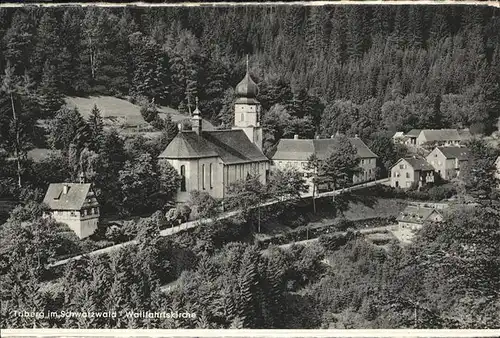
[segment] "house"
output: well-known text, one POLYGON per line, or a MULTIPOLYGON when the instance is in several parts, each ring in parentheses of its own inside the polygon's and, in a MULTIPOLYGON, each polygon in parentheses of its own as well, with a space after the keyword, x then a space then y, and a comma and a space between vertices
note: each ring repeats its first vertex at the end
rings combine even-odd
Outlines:
POLYGON ((64 223, 68 225, 71 230, 73 230, 80 239, 88 237, 94 233, 97 228, 100 214, 99 205, 93 191, 90 183, 84 183, 81 180, 81 183, 54 183, 50 184, 43 201, 49 208, 49 211, 45 213, 44 217, 51 217, 57 222, 64 223))
POLYGON ((408 132, 408 133, 404 135, 405 137, 405 141, 403 142, 407 145, 412 146, 416 146, 417 142, 417 139, 420 134, 422 130, 420 129, 413 129, 408 132))
MULTIPOLYGON (((327 157, 332 146, 335 142, 334 136, 328 139, 299 139, 298 135, 294 135, 294 139, 281 139, 278 144, 276 151, 272 157, 273 167, 280 169, 294 167, 304 174, 311 191, 313 186, 312 179, 314 173, 312 169, 308 168, 308 160, 314 153, 319 160, 327 157)), ((366 144, 356 135, 354 138, 349 138, 350 143, 356 148, 360 161, 359 167, 363 170, 353 178, 353 183, 357 183, 374 180, 376 172, 376 163, 378 156, 370 150, 366 144)))
POLYGON ((393 141, 396 143, 402 143, 411 147, 421 147, 427 144, 432 144, 438 146, 457 146, 471 139, 473 137, 468 129, 411 129, 408 133, 401 135, 403 132, 397 132, 393 137, 393 141))
POLYGON ((467 162, 469 154, 469 149, 465 147, 436 147, 426 158, 427 162, 434 167, 436 172, 440 175, 442 179, 446 180, 450 180, 454 178, 458 177, 461 170, 467 162))
POLYGON ((227 188, 231 183, 244 179, 251 174, 259 175, 261 183, 266 184, 269 168, 269 159, 262 153, 262 128, 260 124, 261 105, 256 99, 258 92, 258 87, 249 74, 247 62, 247 72, 243 80, 236 86, 235 93, 237 97, 234 107, 234 125, 231 130, 204 130, 198 104, 192 116, 192 130, 181 130, 159 156, 159 161, 167 161, 176 169, 181 178, 181 183, 175 198, 177 203, 186 203, 189 199, 189 193, 194 190, 205 191, 215 198, 224 198, 227 188))
POLYGON ((408 228, 416 230, 421 228, 425 222, 442 222, 443 218, 442 214, 437 210, 433 208, 424 207, 417 205, 412 205, 406 207, 400 214, 397 218, 398 225, 404 228, 408 228))
POLYGON ((498 189, 500 189, 500 155, 496 160, 495 162, 496 168, 497 169, 496 172, 496 176, 498 180, 498 189))
POLYGON ((457 146, 471 139, 472 135, 468 129, 425 129, 421 130, 416 140, 416 146, 422 146, 427 144, 431 144, 439 146, 457 146))
POLYGON ((412 156, 414 157, 402 158, 393 165, 390 170, 390 182, 392 187, 407 188, 414 186, 420 187, 428 183, 434 182, 434 167, 429 164, 425 159, 417 156, 412 156))
POLYGON ((392 137, 393 143, 398 144, 404 144, 407 138, 404 133, 405 132, 396 132, 392 137))

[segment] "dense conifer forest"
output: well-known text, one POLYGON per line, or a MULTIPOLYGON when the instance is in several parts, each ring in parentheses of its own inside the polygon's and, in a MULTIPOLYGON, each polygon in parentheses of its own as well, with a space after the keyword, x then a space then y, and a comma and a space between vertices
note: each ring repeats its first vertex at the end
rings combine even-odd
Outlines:
MULTIPOLYGON (((278 102, 286 108, 274 112, 293 122, 285 131, 275 118, 267 127, 271 145, 279 137, 297 133, 307 136, 316 132, 328 135, 334 130, 368 137, 378 130, 407 130, 420 127, 469 127, 476 131, 489 133, 496 124, 500 103, 498 83, 500 74, 500 19, 498 9, 482 6, 255 6, 251 7, 147 8, 4 8, 0 10, 1 73, 10 65, 18 76, 29 75, 34 90, 52 98, 55 94, 76 95, 98 94, 135 97, 144 96, 185 112, 189 96, 199 96, 203 115, 217 123, 229 122, 232 98, 231 90, 244 74, 246 53, 251 56, 251 72, 260 85, 259 99, 267 111, 278 102)), ((51 114, 50 107, 45 107, 44 114, 51 114)))

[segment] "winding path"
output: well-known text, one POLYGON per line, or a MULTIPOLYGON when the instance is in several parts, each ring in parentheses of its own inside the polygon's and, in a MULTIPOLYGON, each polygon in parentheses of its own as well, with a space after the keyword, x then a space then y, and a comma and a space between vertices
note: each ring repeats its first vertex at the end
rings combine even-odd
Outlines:
MULTIPOLYGON (((80 259, 84 256, 94 256, 112 252, 126 246, 138 244, 136 240, 125 242, 101 249, 96 250, 82 255, 75 256, 48 264, 48 268, 58 267, 71 261, 80 259)), ((379 184, 386 184, 390 180, 387 178, 379 180, 364 183, 347 188, 318 194, 316 198, 332 196, 338 195, 343 192, 357 190, 361 188, 372 186, 379 184)), ((177 226, 166 229, 160 231, 160 236, 164 237, 169 236, 188 229, 196 227, 200 224, 200 220, 193 220, 181 224, 177 226)), ((237 210, 238 211, 232 211, 221 214, 217 219, 226 219, 237 215, 241 211, 237 210)), ((274 200, 262 204, 261 206, 267 206, 283 202, 284 201, 274 200)), ((308 198, 313 197, 311 193, 302 194, 302 198, 308 198)), ((213 219, 207 219, 202 221, 205 223, 210 223, 214 221, 213 219)), ((284 245, 291 245, 292 243, 284 245)))

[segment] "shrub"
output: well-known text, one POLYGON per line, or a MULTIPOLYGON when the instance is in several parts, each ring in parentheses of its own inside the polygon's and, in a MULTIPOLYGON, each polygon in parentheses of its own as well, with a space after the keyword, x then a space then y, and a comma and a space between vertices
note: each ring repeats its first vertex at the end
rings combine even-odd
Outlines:
POLYGON ((166 226, 171 226, 178 225, 180 224, 188 221, 190 217, 192 211, 190 207, 188 205, 184 204, 170 209, 166 212, 164 220, 166 226))
POLYGON ((115 243, 118 243, 122 241, 124 237, 124 233, 122 228, 118 226, 113 224, 114 225, 111 225, 106 229, 105 238, 115 243))
POLYGON ((152 121, 150 123, 153 128, 159 131, 163 130, 165 127, 165 121, 157 115, 156 115, 152 121))
POLYGON ((58 231, 58 239, 57 244, 54 248, 56 252, 56 256, 60 257, 61 256, 66 256, 70 255, 71 256, 76 255, 81 253, 81 249, 80 240, 73 231, 69 231, 61 232, 58 231))
POLYGON ((318 240, 320 245, 326 250, 324 251, 335 251, 339 249, 339 248, 347 243, 346 236, 345 234, 335 233, 337 234, 327 235, 321 235, 318 240))
POLYGON ((141 107, 140 112, 142 116, 146 122, 150 123, 155 120, 158 116, 158 111, 154 103, 148 103, 148 104, 141 107))
POLYGON ((457 192, 454 186, 448 185, 447 186, 443 185, 444 186, 433 186, 428 189, 429 198, 434 201, 439 201, 445 199, 452 198, 450 197, 454 196, 457 192))
POLYGON ((342 217, 337 219, 336 219, 334 224, 335 228, 339 231, 345 231, 349 228, 354 226, 354 222, 345 218, 346 217, 342 217))
POLYGON ((133 221, 126 221, 121 228, 123 232, 123 235, 128 239, 132 239, 136 237, 138 232, 137 222, 133 221))

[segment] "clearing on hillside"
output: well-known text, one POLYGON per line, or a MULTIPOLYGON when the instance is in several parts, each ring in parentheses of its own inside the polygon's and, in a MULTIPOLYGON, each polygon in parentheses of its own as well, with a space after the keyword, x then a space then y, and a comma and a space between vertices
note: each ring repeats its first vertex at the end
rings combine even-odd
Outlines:
MULTIPOLYGON (((158 132, 151 132, 152 127, 144 120, 140 112, 140 106, 132 103, 126 100, 110 96, 91 96, 87 97, 65 97, 66 105, 71 108, 77 108, 81 115, 85 118, 87 118, 95 104, 100 111, 104 121, 105 126, 110 127, 116 127, 121 129, 126 132, 149 131, 147 136, 153 136, 158 134, 158 132)), ((159 116, 164 119, 168 113, 171 115, 173 122, 177 123, 190 117, 188 115, 184 115, 176 110, 169 107, 158 106, 159 116)), ((214 129, 213 125, 204 119, 203 124, 204 130, 210 130, 214 129)))

